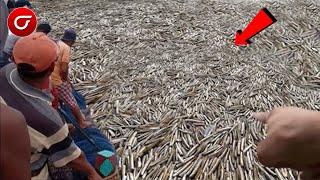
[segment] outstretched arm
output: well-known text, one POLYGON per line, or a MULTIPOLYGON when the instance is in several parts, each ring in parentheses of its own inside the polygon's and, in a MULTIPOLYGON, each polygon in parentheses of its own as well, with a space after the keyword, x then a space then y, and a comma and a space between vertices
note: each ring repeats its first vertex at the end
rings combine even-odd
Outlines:
POLYGON ((79 171, 86 172, 88 175, 89 180, 102 180, 102 179, 95 170, 88 162, 86 159, 84 154, 82 152, 81 155, 76 159, 70 162, 68 165, 73 168, 79 171))

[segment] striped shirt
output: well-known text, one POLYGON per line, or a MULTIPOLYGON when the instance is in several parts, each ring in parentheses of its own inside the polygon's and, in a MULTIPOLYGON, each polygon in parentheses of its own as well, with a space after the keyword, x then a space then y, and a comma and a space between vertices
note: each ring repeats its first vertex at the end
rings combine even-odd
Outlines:
POLYGON ((51 94, 35 88, 24 82, 19 76, 14 64, 13 63, 6 66, 0 70, 0 82, 1 86, 0 91, 0 95, 8 105, 20 111, 26 118, 31 145, 31 163, 32 179, 42 180, 49 179, 49 176, 47 163, 49 159, 56 167, 60 167, 64 166, 81 155, 81 151, 75 144, 68 134, 69 133, 67 124, 63 121, 56 110, 52 108, 51 103, 52 99, 51 94))

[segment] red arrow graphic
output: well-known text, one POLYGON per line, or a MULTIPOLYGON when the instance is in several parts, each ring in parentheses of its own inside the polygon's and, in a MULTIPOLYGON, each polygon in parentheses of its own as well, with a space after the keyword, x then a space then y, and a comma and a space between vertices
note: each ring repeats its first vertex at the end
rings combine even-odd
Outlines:
POLYGON ((240 46, 244 46, 252 43, 248 40, 277 21, 273 15, 265 8, 262 8, 258 13, 245 29, 243 31, 239 30, 236 32, 235 39, 235 45, 240 46))

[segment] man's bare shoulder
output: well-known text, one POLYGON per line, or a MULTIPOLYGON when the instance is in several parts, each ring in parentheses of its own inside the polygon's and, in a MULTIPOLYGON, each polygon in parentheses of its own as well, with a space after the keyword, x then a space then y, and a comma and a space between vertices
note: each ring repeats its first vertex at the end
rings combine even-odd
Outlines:
POLYGON ((61 41, 57 41, 59 42, 57 43, 60 49, 60 51, 70 51, 71 47, 67 45, 67 44, 60 40, 61 41))

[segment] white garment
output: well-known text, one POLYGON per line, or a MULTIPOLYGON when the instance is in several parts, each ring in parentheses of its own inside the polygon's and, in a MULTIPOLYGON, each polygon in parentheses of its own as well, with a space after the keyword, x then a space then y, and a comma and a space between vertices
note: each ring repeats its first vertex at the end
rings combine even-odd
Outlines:
POLYGON ((48 167, 46 164, 45 166, 38 175, 31 178, 31 180, 50 180, 48 169, 48 167))
POLYGON ((11 56, 12 54, 13 49, 16 43, 20 38, 20 37, 13 34, 12 34, 8 36, 5 43, 3 50, 3 52, 4 52, 11 56))

